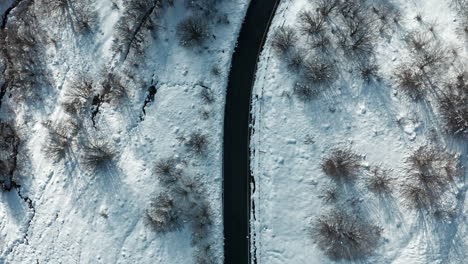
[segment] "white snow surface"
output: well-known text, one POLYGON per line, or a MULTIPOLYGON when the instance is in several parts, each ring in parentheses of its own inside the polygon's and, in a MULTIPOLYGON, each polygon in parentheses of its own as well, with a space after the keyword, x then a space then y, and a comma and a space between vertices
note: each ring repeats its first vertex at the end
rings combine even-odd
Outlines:
POLYGON ((401 27, 392 36, 379 39, 376 50, 376 56, 383 81, 367 84, 357 73, 339 72, 340 77, 331 87, 309 102, 300 101, 293 93, 294 83, 297 79, 270 45, 273 31, 283 25, 296 27, 298 13, 302 10, 314 10, 316 1, 296 0, 281 2, 273 21, 268 38, 260 59, 252 99, 252 113, 254 120, 251 148, 252 158, 251 168, 255 181, 252 197, 256 209, 252 214, 252 254, 257 264, 302 264, 349 263, 349 261, 332 261, 315 245, 310 230, 312 221, 332 208, 332 204, 324 202, 320 197, 324 189, 334 183, 323 172, 320 165, 323 158, 336 146, 348 146, 365 157, 361 175, 351 186, 340 188, 339 198, 348 200, 340 204, 337 210, 347 210, 355 203, 361 212, 383 228, 382 239, 374 254, 355 263, 391 263, 395 264, 438 263, 465 263, 468 256, 467 203, 464 198, 466 171, 457 182, 457 191, 462 198, 452 201, 457 216, 448 222, 435 221, 430 215, 422 214, 401 204, 401 187, 408 173, 405 161, 413 151, 426 144, 438 144, 453 152, 461 154, 462 163, 466 166, 468 146, 466 141, 451 138, 444 133, 440 120, 432 116, 426 105, 412 101, 398 93, 391 76, 394 70, 400 62, 407 60, 407 48, 402 38, 412 29, 423 29, 414 18, 418 13, 428 22, 437 22, 435 30, 444 45, 457 48, 460 56, 466 61, 466 42, 455 34, 458 25, 457 14, 448 0, 402 0, 388 1, 400 10, 402 17, 401 27), (365 183, 369 167, 378 165, 389 171, 395 187, 391 198, 382 199, 368 190, 365 183))
POLYGON ((92 128, 89 120, 83 125, 92 133, 108 140, 117 152, 116 166, 104 173, 93 174, 79 164, 80 150, 63 161, 55 163, 45 156, 42 147, 45 143, 47 130, 42 123, 47 120, 56 123, 66 117, 61 103, 70 80, 80 72, 84 72, 95 82, 101 81, 100 70, 107 65, 119 73, 135 65, 119 64, 110 49, 116 24, 123 10, 111 8, 113 0, 98 0, 95 5, 99 15, 99 29, 93 41, 77 41, 67 25, 52 22, 46 17, 39 17, 48 35, 56 41, 47 44, 47 55, 43 59, 51 73, 52 84, 43 99, 32 105, 11 102, 2 106, 1 117, 14 123, 21 139, 18 169, 15 176, 21 185, 21 194, 30 198, 35 209, 35 215, 19 196, 16 189, 0 193, 0 263, 24 264, 35 263, 150 263, 181 264, 194 263, 190 228, 161 235, 144 226, 143 216, 151 198, 162 190, 153 170, 156 160, 174 156, 186 162, 183 171, 204 185, 206 197, 213 208, 215 232, 211 235, 217 258, 222 264, 223 256, 222 190, 222 135, 225 95, 230 61, 249 0, 224 1, 218 8, 228 15, 229 24, 217 25, 212 32, 216 39, 209 39, 201 49, 190 49, 180 46, 175 29, 179 21, 186 16, 187 11, 183 1, 176 1, 175 7, 169 7, 162 21, 164 28, 147 49, 144 58, 139 60, 139 71, 134 82, 127 82, 130 93, 127 101, 117 106, 104 103, 96 118, 97 128, 92 128), (191 154, 177 138, 199 130, 209 135, 208 154, 202 158, 191 154), (148 104, 144 121, 139 120, 148 87, 155 83, 158 88, 154 102, 148 104), (201 88, 198 83, 210 87, 215 94, 215 103, 205 105, 199 95, 201 88), (216 76, 210 72, 215 65, 220 69, 220 75, 216 76), (211 115, 206 121, 202 117, 203 110, 211 115))

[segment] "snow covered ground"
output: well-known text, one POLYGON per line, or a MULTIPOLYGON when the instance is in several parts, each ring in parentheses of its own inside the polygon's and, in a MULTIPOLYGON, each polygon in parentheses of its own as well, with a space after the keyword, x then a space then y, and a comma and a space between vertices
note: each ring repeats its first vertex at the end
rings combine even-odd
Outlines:
MULTIPOLYGON (((179 163, 179 169, 196 180, 211 206, 214 224, 209 239, 217 263, 222 263, 223 254, 222 193, 222 130, 226 84, 232 54, 248 2, 247 0, 224 1, 222 5, 218 5, 219 14, 226 14, 227 21, 211 25, 210 35, 201 47, 187 48, 180 45, 176 30, 178 23, 190 13, 185 4, 190 1, 174 1, 174 6, 166 7, 162 18, 157 22, 160 27, 157 38, 143 44, 144 56, 130 54, 125 62, 112 50, 113 40, 120 36, 115 27, 125 10, 122 1, 97 0, 86 7, 97 12, 90 36, 81 37, 77 33, 79 26, 71 22, 77 10, 72 8, 65 14, 49 12, 51 1, 33 1, 29 8, 37 17, 38 26, 42 31, 41 57, 32 59, 43 61, 46 82, 41 82, 40 93, 32 95, 24 101, 6 92, 0 114, 0 120, 14 125, 21 140, 15 179, 21 187, 0 193, 0 263, 195 263, 194 256, 200 248, 192 242, 192 231, 187 223, 178 231, 159 234, 144 225, 144 216, 151 199, 164 190, 154 172, 155 162, 173 156, 179 163), (43 152, 48 141, 49 127, 59 127, 64 123, 68 134, 75 126, 80 128, 79 137, 97 138, 108 143, 115 153, 111 166, 97 172, 88 169, 80 162, 84 146, 76 140, 65 158, 57 162, 43 152), (106 72, 112 72, 121 79, 128 95, 119 102, 102 101, 93 122, 90 109, 74 120, 65 110, 65 103, 74 80, 93 82, 94 94, 102 86, 107 76, 106 72), (188 151, 185 143, 193 132, 206 133, 209 142, 206 153, 200 156, 188 151), (154 100, 146 105, 144 116, 142 110, 149 89, 153 84, 157 90, 154 100), (203 89, 210 89, 215 102, 205 103, 200 95, 203 89)), ((16 21, 21 10, 13 10, 8 21, 16 21)))
POLYGON ((409 61, 408 34, 414 31, 423 32, 439 46, 447 49, 449 63, 437 66, 440 86, 456 72, 455 68, 465 68, 467 39, 459 34, 463 20, 449 0, 409 1, 366 1, 377 7, 386 4, 386 29, 375 41, 375 62, 378 66, 380 79, 373 77, 368 81, 361 76, 357 63, 345 56, 335 42, 325 45, 329 53, 320 57, 305 34, 295 31, 298 38, 294 45, 305 49, 303 56, 330 59, 337 68, 337 77, 314 98, 305 101, 300 99, 294 89, 296 83, 301 81, 299 74, 290 70, 271 45, 275 30, 286 25, 298 30, 298 14, 306 9, 314 13, 320 1, 297 0, 282 2, 274 19, 265 48, 261 56, 252 98, 254 122, 252 140, 252 169, 255 182, 253 201, 255 210, 252 214, 252 257, 260 264, 293 263, 348 263, 354 261, 343 259, 333 260, 319 247, 312 231, 316 219, 333 209, 357 215, 382 228, 381 237, 375 250, 365 257, 357 259, 355 263, 465 263, 468 255, 467 222, 468 204, 465 200, 467 171, 458 176, 443 196, 444 204, 442 211, 417 210, 408 205, 402 195, 409 178, 407 158, 419 147, 427 145, 443 148, 452 153, 459 153, 462 165, 467 165, 468 144, 466 139, 452 137, 445 132, 434 98, 428 95, 427 101, 412 101, 397 87, 394 73, 398 66, 409 61), (324 173, 321 166, 324 159, 337 147, 348 148, 363 158, 357 177, 349 182, 336 181, 324 173), (388 172, 392 191, 390 195, 380 196, 370 191, 367 182, 376 166, 388 172), (336 199, 326 195, 329 190, 335 190, 336 199), (393 17, 400 21, 395 27, 393 17))

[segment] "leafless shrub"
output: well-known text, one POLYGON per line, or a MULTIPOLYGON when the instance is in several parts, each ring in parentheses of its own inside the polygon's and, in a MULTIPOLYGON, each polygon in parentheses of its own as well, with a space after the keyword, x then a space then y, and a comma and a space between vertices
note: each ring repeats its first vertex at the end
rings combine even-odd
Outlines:
POLYGON ((205 202, 202 203, 195 207, 194 215, 192 221, 191 226, 193 234, 192 240, 196 242, 205 239, 209 232, 208 232, 212 226, 213 222, 212 221, 212 214, 210 206, 205 202))
POLYGON ((323 171, 328 175, 334 178, 339 179, 349 179, 355 176, 357 171, 360 166, 361 157, 353 152, 350 148, 334 148, 330 153, 322 162, 321 166, 323 171))
POLYGON ((399 20, 401 15, 397 9, 392 5, 389 3, 385 1, 386 2, 375 3, 373 7, 372 6, 372 10, 380 21, 381 25, 381 30, 392 23, 390 23, 393 19, 393 22, 398 23, 399 20))
POLYGON ((308 101, 314 98, 318 93, 318 91, 310 86, 308 85, 303 84, 299 83, 296 83, 294 87, 294 93, 300 100, 304 101, 308 101))
POLYGON ((221 75, 221 70, 218 65, 214 65, 211 70, 211 72, 214 76, 218 76, 221 75))
POLYGON ((161 193, 155 198, 151 200, 149 207, 146 211, 145 216, 145 224, 149 227, 154 231, 158 233, 165 233, 177 230, 182 227, 182 220, 180 216, 181 212, 176 203, 170 194, 166 193, 161 193))
POLYGON ((295 44, 298 40, 298 38, 294 30, 290 27, 284 26, 282 26, 275 30, 275 31, 272 37, 272 45, 275 50, 279 55, 283 55, 289 52, 293 48, 295 44))
POLYGON ((337 76, 336 68, 332 63, 324 59, 320 59, 316 57, 314 57, 307 60, 304 65, 304 77, 309 81, 314 84, 327 84, 333 82, 337 76))
POLYGON ((325 36, 319 36, 319 37, 314 39, 312 42, 311 47, 320 51, 325 52, 329 50, 330 48, 331 42, 329 38, 325 36))
POLYGON ((468 137, 468 91, 463 92, 462 90, 451 89, 440 98, 439 99, 439 106, 442 117, 444 120, 447 131, 453 135, 458 136, 465 138, 468 137))
POLYGON ((206 242, 196 248, 195 251, 195 263, 198 264, 208 264, 217 263, 219 262, 214 255, 212 247, 212 244, 206 242))
POLYGON ((391 192, 392 191, 391 180, 388 175, 386 171, 379 168, 373 168, 371 172, 371 176, 367 179, 367 186, 369 189, 375 193, 382 194, 386 194, 391 192))
POLYGON ((190 16, 179 23, 177 27, 177 31, 179 36, 181 45, 188 47, 194 46, 198 46, 202 45, 205 40, 209 37, 209 33, 208 24, 205 18, 198 16, 190 16))
POLYGON ((64 9, 68 7, 68 0, 48 0, 44 2, 50 7, 48 8, 55 9, 64 9))
POLYGON ((419 32, 412 32, 414 33, 410 33, 406 38, 406 41, 407 43, 414 51, 419 52, 421 51, 431 43, 431 41, 430 37, 423 33, 419 32))
POLYGON ((328 187, 323 190, 321 195, 319 197, 323 199, 324 201, 328 203, 335 202, 337 201, 339 196, 339 192, 337 188, 333 187, 328 187))
POLYGON ((414 19, 418 22, 421 23, 423 22, 422 14, 420 13, 418 13, 415 17, 414 19))
POLYGON ((156 174, 157 174, 159 179, 164 185, 168 186, 174 183, 178 180, 180 174, 180 170, 176 168, 176 161, 172 158, 165 158, 156 162, 155 168, 154 170, 156 174))
POLYGON ((315 36, 324 32, 325 20, 323 16, 316 14, 311 13, 313 12, 307 11, 303 11, 299 14, 298 18, 301 32, 307 35, 311 36, 315 36))
POLYGON ((77 1, 61 0, 42 0, 40 6, 47 15, 52 18, 62 26, 66 23, 70 24, 74 32, 84 35, 93 32, 96 28, 98 19, 98 15, 96 11, 93 6, 93 2, 86 0, 77 1))
POLYGON ((105 79, 102 83, 102 95, 103 101, 116 103, 120 102, 123 98, 127 97, 128 95, 127 89, 123 82, 119 76, 113 73, 107 73, 105 79))
POLYGON ((402 191, 402 194, 408 206, 418 209, 429 209, 434 204, 433 200, 435 199, 433 193, 431 193, 431 190, 426 189, 417 185, 417 184, 412 183, 414 184, 405 185, 402 191))
POLYGON ((341 211, 333 211, 328 214, 322 216, 312 222, 311 236, 319 248, 329 257, 334 260, 353 260, 362 258, 371 254, 379 244, 381 236, 382 229, 378 226, 358 217, 350 215, 341 211))
POLYGON ((434 44, 429 45, 424 48, 419 52, 415 54, 415 65, 423 71, 427 72, 428 68, 432 68, 437 69, 449 58, 447 49, 436 43, 432 43, 434 44))
POLYGON ((203 154, 207 149, 209 142, 208 136, 199 132, 193 132, 189 137, 185 145, 189 148, 188 149, 197 154, 203 154))
POLYGON ((355 20, 347 20, 348 22, 344 32, 340 32, 338 42, 341 47, 344 51, 346 56, 360 56, 364 55, 368 56, 372 53, 374 49, 375 35, 375 27, 374 23, 370 21, 366 18, 359 18, 355 20))
POLYGON ((295 50, 291 52, 291 53, 287 58, 287 65, 289 69, 296 72, 300 70, 303 65, 304 61, 304 53, 298 50, 295 50))
POLYGON ((192 178, 186 175, 179 174, 177 180, 173 186, 171 187, 171 191, 173 195, 175 200, 181 204, 181 208, 184 208, 186 212, 192 215, 196 210, 197 202, 201 201, 200 192, 201 186, 192 178))
POLYGON ((338 7, 340 3, 339 0, 320 0, 317 5, 317 11, 324 17, 329 17, 330 14, 338 7))
POLYGON ((215 101, 215 97, 213 92, 210 88, 202 87, 201 91, 200 92, 200 96, 202 99, 206 104, 210 104, 214 102, 215 101))
POLYGON ((379 70, 379 66, 376 64, 373 63, 369 64, 364 64, 359 66, 359 68, 360 74, 365 81, 369 83, 370 82, 374 79, 379 80, 380 78, 379 73, 378 75, 379 70))
POLYGON ((69 113, 76 114, 82 111, 85 106, 89 104, 93 94, 93 85, 91 80, 87 77, 81 74, 78 74, 71 83, 65 94, 65 100, 63 103, 65 110, 69 113))
POLYGON ((455 155, 433 147, 423 146, 418 149, 408 158, 407 162, 410 166, 410 172, 413 178, 425 188, 436 192, 454 180, 454 178, 460 174, 460 163, 458 155, 455 155))
POLYGON ((108 143, 102 140, 95 140, 93 139, 82 145, 83 153, 81 158, 83 164, 89 169, 96 170, 106 168, 113 159, 114 159, 115 153, 108 143))
POLYGON ((401 91, 412 99, 417 100, 423 98, 426 92, 425 90, 424 77, 423 73, 417 68, 416 69, 403 65, 395 72, 394 77, 396 78, 396 82, 398 87, 401 91))
POLYGON ((45 144, 43 145, 43 149, 44 153, 47 157, 51 159, 55 162, 57 162, 61 160, 65 157, 71 146, 71 142, 69 138, 63 136, 58 134, 50 134, 47 139, 45 144))
POLYGON ((98 21, 98 13, 93 9, 92 5, 88 4, 82 4, 77 10, 75 13, 75 25, 76 31, 80 34, 85 35, 94 32, 96 29, 98 21))

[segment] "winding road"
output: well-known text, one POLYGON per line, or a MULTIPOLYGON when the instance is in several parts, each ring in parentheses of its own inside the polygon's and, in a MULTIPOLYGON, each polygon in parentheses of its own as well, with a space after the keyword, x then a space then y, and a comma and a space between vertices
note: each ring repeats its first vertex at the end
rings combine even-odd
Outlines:
POLYGON ((238 40, 237 46, 233 55, 227 90, 224 125, 224 149, 223 172, 224 176, 223 189, 224 238, 225 264, 234 264, 251 263, 252 259, 250 248, 250 227, 251 183, 253 179, 250 169, 250 128, 251 120, 250 116, 252 87, 254 83, 258 60, 272 19, 280 0, 251 0, 238 40))

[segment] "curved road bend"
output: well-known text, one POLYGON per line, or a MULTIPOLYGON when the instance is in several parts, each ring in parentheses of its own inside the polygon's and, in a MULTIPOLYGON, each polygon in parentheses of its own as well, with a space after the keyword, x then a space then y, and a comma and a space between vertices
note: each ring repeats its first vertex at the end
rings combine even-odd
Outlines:
POLYGON ((237 46, 233 55, 227 90, 224 125, 223 190, 224 238, 225 264, 247 264, 251 262, 249 237, 250 229, 250 181, 252 176, 250 169, 250 152, 249 148, 250 142, 250 108, 252 88, 254 83, 258 60, 273 16, 280 0, 251 0, 238 40, 237 46))

